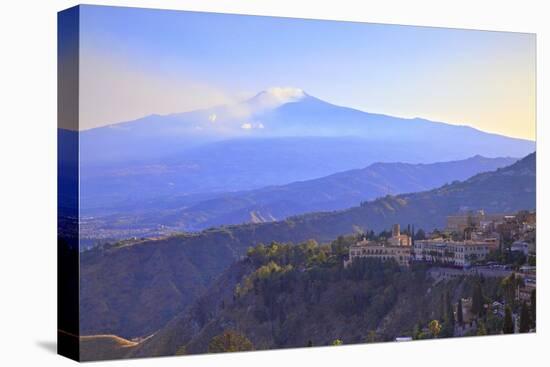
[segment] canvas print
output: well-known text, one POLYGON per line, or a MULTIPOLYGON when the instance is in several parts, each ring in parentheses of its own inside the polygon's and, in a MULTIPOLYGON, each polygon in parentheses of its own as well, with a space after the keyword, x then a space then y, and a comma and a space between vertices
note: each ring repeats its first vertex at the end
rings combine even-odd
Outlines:
POLYGON ((58 241, 58 353, 81 361, 248 351, 524 333, 536 332, 536 191, 535 68, 536 38, 534 34, 163 10, 83 5, 59 12, 58 241))

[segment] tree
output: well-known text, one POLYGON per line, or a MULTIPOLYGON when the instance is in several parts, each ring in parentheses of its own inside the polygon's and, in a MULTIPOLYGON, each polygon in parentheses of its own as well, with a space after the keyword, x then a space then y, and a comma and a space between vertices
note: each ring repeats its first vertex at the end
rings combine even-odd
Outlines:
POLYGON ((484 298, 480 282, 479 281, 475 283, 472 299, 472 306, 471 310, 473 314, 477 316, 481 316, 483 314, 484 308, 484 298))
POLYGON ((181 346, 176 350, 176 354, 177 356, 186 355, 187 353, 185 345, 182 346, 181 346))
POLYGON ((341 262, 348 254, 349 250, 349 246, 345 237, 343 236, 339 236, 336 240, 331 243, 331 251, 341 262))
POLYGON ((442 338, 446 338, 455 336, 454 335, 454 325, 449 322, 443 322, 441 325, 441 329, 439 333, 439 337, 442 338))
POLYGON ((497 334, 501 334, 503 329, 503 319, 497 315, 496 315, 492 312, 487 314, 487 318, 484 321, 485 326, 487 331, 487 334, 492 335, 497 334))
POLYGON ((532 323, 530 315, 530 311, 525 301, 524 300, 521 307, 519 332, 522 333, 529 332, 532 323))
POLYGON ((462 299, 460 297, 457 306, 457 320, 459 325, 462 326, 464 322, 463 315, 462 299))
POLYGON ((434 338, 437 338, 441 330, 441 325, 438 320, 433 320, 429 323, 428 327, 434 338))
POLYGON ((247 255, 253 262, 253 263, 257 265, 261 265, 265 263, 267 258, 267 252, 266 247, 262 244, 260 244, 255 247, 252 247, 248 248, 247 255))
POLYGON ((440 297, 439 310, 439 319, 442 323, 445 320, 446 316, 446 300, 445 293, 441 293, 440 297))
POLYGON ((485 325, 481 320, 478 324, 477 329, 477 335, 480 336, 487 335, 487 331, 485 325))
POLYGON ((514 332, 514 328, 512 316, 512 312, 511 308, 508 304, 505 308, 505 312, 503 329, 503 333, 506 334, 513 334, 514 332))
POLYGON ((422 329, 422 325, 420 322, 416 324, 415 325, 413 329, 413 339, 417 340, 420 339, 421 339, 422 329))
POLYGON ((208 352, 211 353, 233 352, 244 351, 249 351, 254 349, 253 345, 249 339, 242 335, 234 331, 228 330, 223 333, 212 338, 208 346, 208 352))
POLYGON ((423 229, 422 230, 421 228, 417 230, 416 234, 414 239, 417 240, 424 240, 426 239, 426 235, 423 229))
POLYGON ((530 307, 531 317, 532 327, 535 328, 536 328, 536 289, 533 289, 531 293, 530 302, 530 307))
POLYGON ((451 297, 449 292, 447 291, 445 295, 446 303, 446 313, 445 322, 450 324, 450 326, 454 326, 455 322, 454 313, 451 297))
POLYGON ((378 341, 378 337, 375 330, 370 330, 367 335, 367 343, 373 343, 378 341))
POLYGON ((502 280, 501 285, 503 292, 506 304, 507 304, 514 308, 516 304, 516 296, 518 287, 522 286, 523 281, 519 276, 518 278, 514 272, 507 277, 502 280))
POLYGON ((441 307, 440 309, 442 325, 441 324, 440 337, 452 337, 454 334, 454 327, 455 323, 454 312, 449 291, 447 291, 441 294, 441 307))

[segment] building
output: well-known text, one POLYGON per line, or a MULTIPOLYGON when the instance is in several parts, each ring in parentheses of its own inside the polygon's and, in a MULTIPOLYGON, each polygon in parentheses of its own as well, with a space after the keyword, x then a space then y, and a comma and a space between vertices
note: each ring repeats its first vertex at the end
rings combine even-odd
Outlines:
POLYGON ((400 234, 400 229, 398 223, 392 227, 392 237, 387 240, 387 244, 369 241, 365 239, 350 247, 348 260, 344 261, 344 266, 346 267, 358 258, 374 258, 383 261, 387 261, 392 259, 397 262, 400 266, 408 267, 412 256, 412 239, 407 235, 400 234))
POLYGON ((454 241, 442 239, 432 239, 430 240, 419 240, 414 242, 413 251, 414 254, 413 259, 416 261, 421 261, 461 267, 468 267, 475 261, 484 260, 491 251, 495 250, 498 246, 495 241, 474 241, 470 240, 464 241, 454 241))
POLYGON ((489 243, 489 242, 493 244, 495 248, 499 247, 500 242, 500 238, 498 234, 499 233, 490 233, 476 232, 472 232, 470 237, 469 239, 473 241, 480 241, 489 243))
POLYGON ((387 261, 391 259, 395 260, 399 265, 407 267, 411 259, 412 254, 411 250, 411 246, 399 246, 385 245, 363 240, 355 245, 351 246, 349 252, 349 260, 343 265, 347 266, 357 258, 374 258, 379 259, 382 261, 387 261))
POLYGON ((468 228, 485 229, 493 225, 497 225, 503 222, 508 215, 502 214, 488 214, 483 211, 485 210, 477 210, 479 211, 456 215, 448 216, 447 219, 446 231, 451 232, 457 232, 462 233, 468 228))
POLYGON ((416 240, 412 246, 412 239, 407 235, 400 234, 399 224, 392 227, 392 237, 387 239, 387 243, 374 242, 365 239, 350 247, 348 260, 344 261, 344 266, 347 266, 357 258, 374 258, 384 261, 393 260, 401 266, 408 267, 411 260, 427 262, 443 265, 460 267, 462 268, 470 266, 475 261, 484 260, 490 252, 498 247, 498 241, 494 238, 474 240, 458 241, 453 241, 444 239, 416 240))
POLYGON ((534 278, 536 277, 536 266, 532 266, 524 265, 525 266, 521 266, 519 270, 520 270, 520 274, 522 274, 526 276, 530 276, 534 278))
POLYGON ((518 288, 518 292, 517 297, 520 301, 525 301, 530 304, 531 299, 531 295, 534 289, 535 291, 536 289, 536 279, 531 277, 527 277, 523 278, 523 284, 518 288))
POLYGON ((532 291, 536 289, 536 266, 523 266, 518 270, 520 270, 517 275, 523 279, 523 284, 519 287, 518 292, 518 298, 522 301, 526 301, 530 303, 532 291))
POLYGON ((400 225, 395 223, 392 227, 392 237, 388 239, 388 244, 391 246, 411 246, 412 242, 412 240, 410 236, 403 234, 400 233, 400 225))

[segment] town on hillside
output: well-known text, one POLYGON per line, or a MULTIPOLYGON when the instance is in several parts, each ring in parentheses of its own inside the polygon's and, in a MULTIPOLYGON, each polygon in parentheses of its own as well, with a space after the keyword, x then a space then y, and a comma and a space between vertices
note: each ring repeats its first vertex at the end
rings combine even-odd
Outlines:
MULTIPOLYGON (((360 259, 377 259, 382 262, 393 261, 405 269, 422 264, 428 267, 428 274, 436 281, 456 279, 467 276, 476 276, 484 278, 501 278, 504 289, 511 288, 509 292, 503 291, 500 299, 490 300, 480 295, 462 299, 457 304, 444 306, 451 309, 452 319, 457 321, 451 336, 477 335, 480 329, 478 315, 489 313, 502 324, 503 333, 535 332, 536 282, 536 213, 528 211, 505 214, 488 214, 481 210, 448 216, 445 229, 425 233, 423 229, 415 230, 414 226, 408 225, 403 232, 399 224, 393 224, 391 232, 385 231, 376 236, 372 231, 360 236, 360 240, 349 248, 349 253, 344 262, 344 267, 348 267, 360 259)), ((432 334, 437 333, 437 326, 427 325, 417 331, 432 334)), ((413 336, 396 337, 396 341, 412 340, 413 336)))

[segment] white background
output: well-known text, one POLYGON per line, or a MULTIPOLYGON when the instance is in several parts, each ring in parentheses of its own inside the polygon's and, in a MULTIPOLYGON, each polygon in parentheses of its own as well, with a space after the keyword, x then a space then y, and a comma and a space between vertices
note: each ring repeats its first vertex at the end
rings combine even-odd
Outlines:
MULTIPOLYGON (((74 363, 55 354, 56 320, 56 12, 78 3, 73 1, 5 1, 1 3, 0 38, 0 157, 1 161, 0 192, 0 366, 62 366, 74 363)), ((101 362, 94 365, 217 366, 297 366, 384 365, 507 366, 548 365, 550 342, 548 272, 548 211, 543 204, 548 204, 548 162, 548 130, 543 109, 549 94, 542 89, 548 84, 549 30, 545 23, 550 22, 544 1, 421 0, 351 1, 262 0, 122 1, 93 1, 98 4, 150 7, 313 18, 529 32, 537 32, 538 66, 538 219, 538 333, 533 335, 489 337, 403 343, 318 348, 205 356, 173 357, 112 362, 101 362)))

